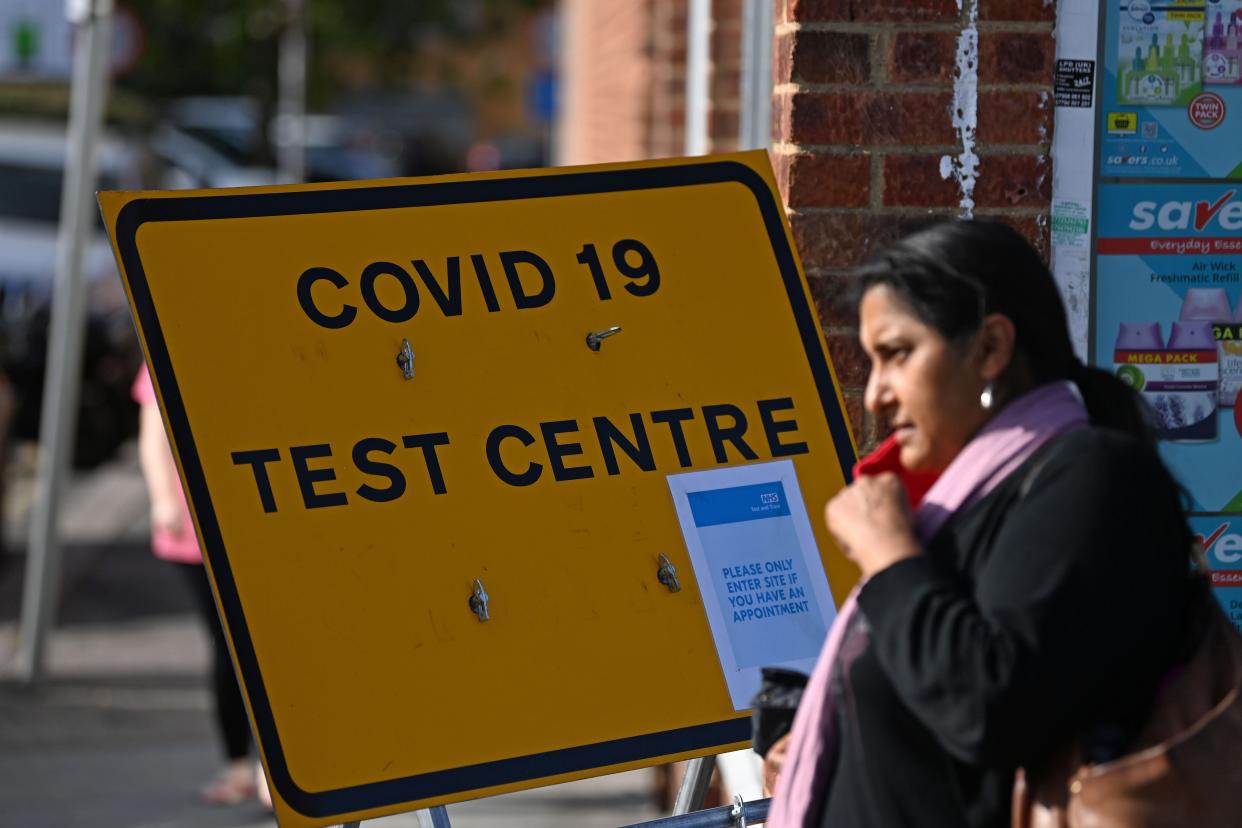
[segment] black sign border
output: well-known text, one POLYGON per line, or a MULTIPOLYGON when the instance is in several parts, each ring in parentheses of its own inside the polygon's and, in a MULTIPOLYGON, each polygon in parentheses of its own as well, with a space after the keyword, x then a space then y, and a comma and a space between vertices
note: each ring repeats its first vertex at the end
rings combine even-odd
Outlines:
POLYGON ((289 773, 198 455, 137 246, 137 236, 142 225, 153 222, 248 218, 490 202, 683 187, 733 182, 743 185, 753 194, 767 230, 845 479, 850 480, 855 454, 825 354, 817 317, 806 298, 779 206, 766 182, 754 169, 735 161, 716 161, 633 169, 599 170, 492 179, 367 186, 355 188, 142 199, 131 201, 120 211, 113 231, 132 299, 146 342, 148 360, 157 380, 206 549, 267 762, 271 781, 286 804, 309 818, 325 818, 626 763, 750 740, 750 719, 739 718, 319 792, 300 789, 289 773))

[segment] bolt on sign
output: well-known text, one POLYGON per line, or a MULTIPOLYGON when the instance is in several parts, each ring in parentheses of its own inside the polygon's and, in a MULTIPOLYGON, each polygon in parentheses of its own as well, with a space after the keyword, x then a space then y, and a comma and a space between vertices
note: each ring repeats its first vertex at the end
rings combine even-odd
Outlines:
MULTIPOLYGON (((855 455, 820 329, 764 152, 697 159, 419 179, 206 191, 102 193, 100 199, 184 482, 282 824, 323 826, 734 749, 749 742, 748 713, 732 694, 714 618, 730 622, 723 597, 707 613, 708 596, 749 589, 749 608, 732 616, 736 624, 784 623, 817 602, 799 568, 808 562, 840 601, 856 576, 817 519, 823 503, 843 485, 855 455), (736 506, 758 517, 799 515, 813 555, 695 565, 670 482, 732 469, 758 480, 711 499, 713 537, 694 546, 708 556, 731 536, 716 524, 736 506), (771 480, 760 474, 765 463, 783 469, 771 480), (764 505, 744 505, 748 490, 764 505)), ((709 502, 687 488, 688 505, 709 502)))

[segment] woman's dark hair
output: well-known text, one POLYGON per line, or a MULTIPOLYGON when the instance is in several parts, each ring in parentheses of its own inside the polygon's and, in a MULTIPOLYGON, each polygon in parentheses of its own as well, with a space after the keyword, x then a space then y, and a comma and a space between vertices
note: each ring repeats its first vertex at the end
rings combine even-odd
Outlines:
POLYGON ((890 245, 856 272, 858 297, 872 287, 884 284, 900 296, 919 320, 940 332, 949 342, 960 342, 978 331, 986 314, 998 313, 1010 318, 1016 329, 1015 363, 1023 365, 1035 385, 1057 380, 1071 380, 1077 384, 1093 422, 1127 432, 1151 442, 1154 438, 1144 403, 1137 392, 1110 373, 1084 365, 1073 352, 1065 310, 1056 283, 1041 257, 1017 230, 1001 222, 987 219, 958 219, 933 223, 890 245))

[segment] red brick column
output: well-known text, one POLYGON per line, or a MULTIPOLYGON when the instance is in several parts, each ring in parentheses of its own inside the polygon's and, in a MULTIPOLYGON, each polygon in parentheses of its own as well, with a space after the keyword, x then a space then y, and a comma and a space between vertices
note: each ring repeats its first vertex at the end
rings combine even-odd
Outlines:
POLYGON ((1050 138, 1054 7, 1039 0, 962 0, 963 8, 954 0, 777 0, 773 116, 773 159, 799 251, 819 307, 856 439, 865 449, 882 436, 861 405, 868 365, 857 343, 853 309, 843 306, 847 271, 913 224, 932 215, 961 215, 964 192, 958 179, 941 175, 964 151, 962 130, 954 126, 955 81, 960 99, 969 98, 966 81, 977 72, 977 129, 967 136, 979 160, 973 186, 974 214, 1005 216, 1046 250, 1046 217, 1052 185, 1047 155, 1050 138), (963 30, 978 26, 978 60, 957 63, 963 30))
POLYGON ((596 2, 592 0, 566 0, 561 5, 566 51, 562 105, 566 113, 558 136, 560 164, 582 164, 643 159, 651 156, 651 117, 657 108, 652 95, 655 68, 651 46, 654 10, 652 0, 616 4, 596 2))
MULTIPOLYGON (((574 164, 684 155, 688 0, 641 0, 612 4, 586 0, 561 0, 564 50, 564 85, 558 156, 559 163, 574 164)), ((710 74, 708 130, 710 152, 733 152, 738 146, 741 73, 742 0, 711 0, 709 60, 710 74)))
MULTIPOLYGON (((688 0, 656 0, 653 5, 651 124, 649 148, 651 157, 684 156, 685 102, 688 0)), ((731 152, 737 149, 738 143, 741 71, 741 0, 711 0, 709 64, 708 152, 731 152)))
POLYGON ((647 151, 648 157, 668 157, 684 155, 684 126, 685 116, 687 0, 660 0, 652 3, 651 60, 652 64, 650 129, 647 151))

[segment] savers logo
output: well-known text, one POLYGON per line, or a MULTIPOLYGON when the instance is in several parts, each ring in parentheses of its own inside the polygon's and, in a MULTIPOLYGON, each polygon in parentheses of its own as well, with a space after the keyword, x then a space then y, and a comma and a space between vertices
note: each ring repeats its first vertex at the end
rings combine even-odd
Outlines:
POLYGON ((1204 551, 1209 569, 1213 571, 1213 582, 1218 586, 1242 586, 1242 572, 1235 571, 1227 574, 1217 571, 1223 569, 1238 570, 1242 565, 1242 534, 1231 530, 1231 521, 1222 521, 1206 534, 1196 533, 1194 538, 1204 551))
POLYGON ((1197 201, 1168 201, 1162 204, 1154 201, 1141 201, 1134 205, 1129 227, 1133 230, 1148 230, 1154 227, 1168 231, 1192 229, 1201 233, 1215 221, 1222 230, 1242 230, 1242 200, 1234 200, 1237 189, 1231 189, 1212 202, 1205 199, 1197 201))

